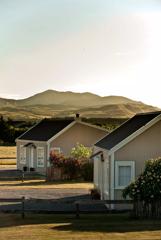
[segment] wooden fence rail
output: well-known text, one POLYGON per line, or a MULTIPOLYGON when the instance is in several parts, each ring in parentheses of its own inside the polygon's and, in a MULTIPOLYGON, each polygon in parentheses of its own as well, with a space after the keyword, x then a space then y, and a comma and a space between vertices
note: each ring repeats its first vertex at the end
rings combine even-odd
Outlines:
MULTIPOLYGON (((75 209, 73 213, 75 213, 76 218, 80 218, 80 213, 83 213, 80 208, 80 205, 89 205, 108 204, 133 204, 133 201, 131 200, 83 200, 79 201, 76 201, 72 203, 75 205, 75 209)), ((54 204, 60 203, 71 204, 67 202, 55 199, 47 199, 27 198, 23 197, 21 198, 0 198, 0 203, 12 203, 18 202, 16 203, 21 203, 21 215, 23 220, 25 217, 25 212, 28 210, 25 210, 25 202, 29 200, 34 201, 41 202, 39 203, 45 202, 43 203, 47 202, 56 203, 54 204)), ((31 211, 28 212, 36 213, 37 211, 32 209, 31 211)), ((65 213, 69 213, 69 211, 64 211, 63 214, 65 213)), ((93 213, 90 211, 86 211, 86 213, 93 213)), ((56 213, 56 212, 57 211, 53 212, 56 213)), ((60 213, 59 211, 58 213, 60 213)))
POLYGON ((13 202, 16 203, 14 202, 21 203, 21 215, 23 220, 25 216, 25 207, 24 209, 25 203, 25 197, 21 197, 23 198, 0 198, 0 202, 3 203, 11 203, 13 202))
MULTIPOLYGON (((133 200, 89 200, 85 201, 84 200, 80 201, 76 201, 75 203, 76 207, 76 218, 80 218, 80 212, 81 214, 80 205, 95 204, 95 205, 104 204, 104 205, 109 204, 109 205, 116 204, 116 205, 118 204, 122 205, 120 204, 133 204, 133 200)), ((110 211, 110 208, 109 209, 110 211)))

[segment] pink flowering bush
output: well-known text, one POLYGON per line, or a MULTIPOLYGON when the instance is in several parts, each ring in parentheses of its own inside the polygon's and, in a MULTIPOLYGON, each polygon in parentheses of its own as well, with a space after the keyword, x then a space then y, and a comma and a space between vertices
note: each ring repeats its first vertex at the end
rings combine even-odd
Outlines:
POLYGON ((63 166, 64 159, 65 159, 64 155, 60 154, 56 154, 51 152, 50 155, 50 162, 51 166, 60 168, 61 167, 63 166))
POLYGON ((145 165, 145 170, 140 175, 137 179, 124 189, 123 193, 123 197, 126 198, 128 195, 131 199, 135 200, 137 200, 144 201, 145 203, 149 203, 155 201, 153 200, 157 201, 161 200, 161 156, 160 158, 153 160, 148 160, 145 165))
POLYGON ((50 155, 50 163, 52 167, 61 168, 64 175, 66 175, 66 178, 71 179, 75 179, 79 177, 80 176, 81 162, 78 160, 74 158, 70 157, 65 157, 64 155, 60 154, 56 154, 51 152, 50 155))

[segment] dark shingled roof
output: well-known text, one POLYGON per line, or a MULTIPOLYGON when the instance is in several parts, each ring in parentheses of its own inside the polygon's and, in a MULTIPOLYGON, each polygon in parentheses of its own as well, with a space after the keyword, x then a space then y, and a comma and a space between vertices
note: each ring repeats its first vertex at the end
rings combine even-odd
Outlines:
POLYGON ((62 130, 75 120, 71 119, 43 119, 43 120, 28 131, 19 137, 18 139, 29 140, 43 141, 47 141, 62 130))
POLYGON ((139 129, 145 125, 149 122, 156 117, 161 114, 161 111, 157 111, 159 112, 155 112, 147 113, 137 114, 133 117, 124 123, 119 127, 115 130, 106 136, 98 142, 95 145, 101 148, 103 148, 109 150, 113 148, 116 145, 129 136, 139 129))

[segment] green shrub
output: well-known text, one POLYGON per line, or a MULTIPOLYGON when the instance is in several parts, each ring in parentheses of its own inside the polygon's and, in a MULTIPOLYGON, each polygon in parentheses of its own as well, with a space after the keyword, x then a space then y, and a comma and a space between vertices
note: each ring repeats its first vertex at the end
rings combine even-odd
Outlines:
POLYGON ((161 198, 161 156, 160 158, 153 160, 148 160, 145 165, 145 170, 140 175, 137 179, 124 189, 123 193, 123 197, 126 198, 128 195, 131 199, 135 200, 139 200, 138 199, 142 201, 149 202, 153 201, 154 199, 156 200, 160 200, 161 198))
POLYGON ((82 180, 89 181, 93 181, 93 163, 91 162, 85 162, 87 163, 83 163, 81 166, 81 177, 84 179, 82 180))
POLYGON ((77 147, 72 148, 70 155, 74 158, 81 160, 84 160, 82 159, 86 160, 91 156, 92 152, 91 148, 87 147, 86 147, 82 144, 77 143, 76 146, 77 147))
POLYGON ((69 157, 70 158, 65 158, 63 161, 63 173, 68 176, 69 179, 71 180, 76 179, 80 176, 80 172, 81 166, 80 162, 76 159, 69 157))
POLYGON ((94 200, 100 200, 101 198, 100 191, 96 188, 90 190, 91 198, 94 200))

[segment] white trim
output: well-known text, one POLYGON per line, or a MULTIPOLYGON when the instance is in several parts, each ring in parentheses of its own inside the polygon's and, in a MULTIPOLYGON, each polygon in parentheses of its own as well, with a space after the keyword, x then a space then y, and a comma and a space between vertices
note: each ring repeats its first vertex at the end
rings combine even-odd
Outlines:
POLYGON ((94 183, 98 188, 99 185, 99 180, 98 182, 99 178, 98 180, 99 170, 99 155, 97 155, 93 158, 94 162, 93 175, 93 179, 94 183))
POLYGON ((26 147, 25 149, 24 145, 20 145, 19 154, 20 157, 19 162, 20 164, 25 165, 26 163, 27 158, 26 157, 26 147))
POLYGON ((46 143, 46 141, 42 141, 34 140, 30 139, 32 140, 17 139, 16 141, 17 143, 22 142, 23 143, 30 142, 35 143, 33 142, 40 143, 46 143))
MULTIPOLYGON (((114 200, 114 153, 112 153, 111 156, 110 169, 111 167, 110 175, 111 173, 110 182, 110 189, 109 187, 110 193, 110 200, 114 200)), ((114 206, 112 203, 111 206, 112 210, 114 207, 114 206)))
POLYGON ((50 168, 50 158, 49 160, 50 156, 50 145, 51 144, 47 143, 47 151, 46 164, 46 170, 49 166, 50 168))
POLYGON ((119 167, 122 166, 130 166, 131 168, 131 178, 130 182, 134 180, 135 178, 135 161, 115 161, 115 189, 117 189, 121 190, 125 188, 129 183, 125 186, 120 186, 119 183, 119 167))
POLYGON ((98 126, 90 124, 91 123, 88 123, 81 121, 76 120, 76 123, 79 123, 83 125, 91 127, 96 129, 101 130, 105 132, 107 132, 108 135, 109 131, 108 130, 98 126))
POLYGON ((34 148, 32 147, 30 148, 29 149, 29 168, 34 168, 34 148))
POLYGON ((161 113, 160 115, 156 117, 149 122, 145 125, 126 138, 120 142, 111 149, 109 150, 109 154, 111 154, 115 152, 122 147, 131 141, 139 135, 148 129, 160 120, 161 120, 161 113))
MULTIPOLYGON (((104 192, 105 197, 104 195, 105 200, 106 199, 110 198, 109 197, 109 193, 106 189, 104 192)), ((108 207, 109 209, 109 205, 108 203, 108 207)))
POLYGON ((52 147, 51 149, 50 147, 50 152, 56 150, 58 150, 59 154, 61 153, 61 148, 59 147, 52 147))
POLYGON ((43 169, 45 166, 45 148, 43 147, 37 147, 37 167, 40 168, 42 167, 43 169), (38 156, 39 152, 38 154, 39 150, 43 150, 43 159, 42 157, 43 161, 43 164, 41 165, 40 166, 38 160, 38 156))
MULTIPOLYGON (((110 166, 109 171, 110 176, 109 179, 109 200, 114 200, 114 153, 110 154, 112 155, 108 155, 109 161, 109 168, 110 166)), ((109 206, 111 210, 114 209, 114 204, 110 204, 109 206)))
POLYGON ((72 122, 60 131, 48 140, 47 143, 49 144, 58 137, 69 129, 76 124, 76 121, 72 121, 72 122))
POLYGON ((101 198, 103 201, 105 196, 104 195, 104 188, 105 182, 104 173, 105 167, 104 169, 105 165, 105 161, 102 161, 100 156, 101 171, 101 176, 102 174, 101 181, 101 198))

